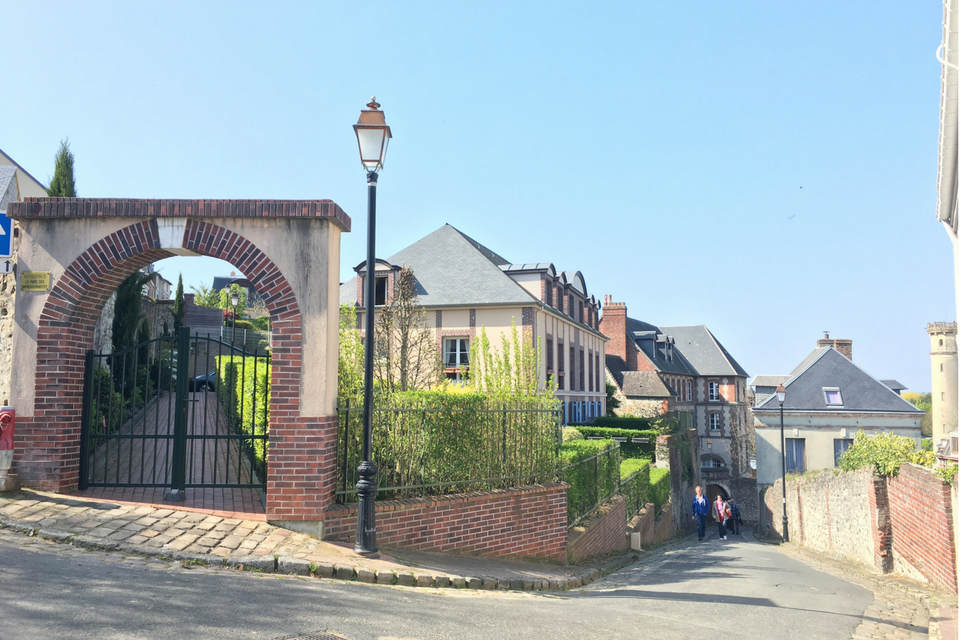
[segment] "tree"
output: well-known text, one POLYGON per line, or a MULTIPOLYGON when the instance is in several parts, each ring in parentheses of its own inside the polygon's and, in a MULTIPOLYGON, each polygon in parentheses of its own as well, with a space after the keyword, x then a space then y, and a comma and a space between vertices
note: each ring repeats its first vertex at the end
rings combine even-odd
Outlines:
POLYGON ((233 313, 234 309, 231 300, 232 293, 236 293, 238 297, 238 304, 236 308, 236 313, 237 317, 243 316, 246 308, 247 298, 247 290, 236 283, 232 283, 228 288, 226 287, 220 290, 218 296, 218 307, 222 309, 233 313))
POLYGON ((152 276, 136 271, 128 276, 117 288, 112 329, 112 344, 115 353, 123 353, 124 362, 112 368, 116 389, 126 395, 130 393, 134 384, 137 366, 148 364, 140 363, 134 365, 135 355, 133 347, 137 344, 137 336, 141 323, 140 305, 142 297, 142 289, 152 276))
POLYGON ((182 324, 185 312, 185 304, 182 278, 182 274, 178 274, 178 281, 174 301, 172 308, 172 313, 174 325, 174 333, 177 334, 182 324))
POLYGON ((346 399, 359 399, 363 392, 364 376, 363 364, 364 360, 364 346, 359 331, 356 327, 356 309, 350 305, 341 305, 339 317, 338 366, 338 397, 346 399))
POLYGON ((921 425, 921 434, 928 437, 932 435, 932 393, 927 393, 905 392, 902 395, 904 399, 911 403, 919 409, 925 412, 921 425))
POLYGON ((76 193, 74 177, 74 156, 69 148, 69 141, 65 139, 61 141, 59 149, 55 158, 55 170, 48 189, 48 196, 53 197, 76 197, 76 193))
POLYGON ((616 416, 615 410, 620 407, 620 401, 616 396, 617 387, 613 384, 609 382, 606 382, 606 416, 616 416))
POLYGON ((212 288, 205 285, 193 286, 191 288, 194 294, 194 304, 198 306, 213 308, 220 308, 220 293, 212 288))
POLYGON ((471 344, 470 357, 467 379, 477 392, 503 396, 519 396, 532 397, 536 396, 553 397, 555 390, 555 384, 552 377, 548 378, 545 384, 541 383, 539 374, 540 352, 541 352, 539 338, 536 346, 521 337, 514 323, 510 337, 502 334, 500 349, 495 353, 492 349, 484 327, 481 327, 480 334, 471 344))
POLYGON ((404 267, 397 273, 393 295, 390 303, 379 310, 376 317, 374 371, 378 386, 389 392, 431 388, 439 382, 441 358, 434 334, 426 328, 424 309, 417 303, 416 280, 410 268, 404 267))

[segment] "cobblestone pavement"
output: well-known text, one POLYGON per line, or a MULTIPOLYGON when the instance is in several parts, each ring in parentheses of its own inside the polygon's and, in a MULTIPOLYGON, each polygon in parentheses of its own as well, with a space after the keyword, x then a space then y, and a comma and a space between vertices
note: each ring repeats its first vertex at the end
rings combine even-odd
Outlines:
POLYGON ((918 640, 930 638, 935 639, 954 640, 941 633, 941 622, 944 608, 957 606, 957 595, 938 591, 912 581, 895 576, 877 574, 862 566, 834 559, 823 554, 814 552, 794 544, 786 544, 779 547, 782 552, 818 570, 865 588, 873 593, 874 599, 864 613, 864 620, 857 628, 853 636, 853 640, 918 640))
POLYGON ((329 542, 256 520, 249 520, 153 506, 90 500, 31 490, 25 490, 15 495, 0 495, 0 525, 25 533, 89 548, 113 550, 211 564, 223 564, 274 572, 377 583, 427 587, 460 587, 484 589, 555 590, 580 586, 632 561, 633 557, 627 554, 595 565, 571 566, 494 559, 458 558, 454 556, 404 551, 395 556, 384 553, 378 559, 360 558, 349 545, 329 542))

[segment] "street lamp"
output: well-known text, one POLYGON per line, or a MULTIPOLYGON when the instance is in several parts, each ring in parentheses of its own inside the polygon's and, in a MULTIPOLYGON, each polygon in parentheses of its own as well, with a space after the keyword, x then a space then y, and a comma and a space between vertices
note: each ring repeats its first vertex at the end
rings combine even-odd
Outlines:
POLYGON ((359 477, 357 484, 358 502, 358 513, 355 552, 365 556, 375 556, 378 552, 376 541, 375 500, 377 492, 377 467, 370 459, 370 444, 372 431, 375 282, 375 238, 376 190, 378 171, 382 169, 385 152, 392 134, 385 122, 385 117, 374 97, 370 99, 366 110, 362 110, 358 122, 354 125, 361 161, 367 173, 368 199, 367 254, 365 276, 365 326, 363 432, 362 460, 357 470, 359 477))
POLYGON ((788 523, 786 496, 786 457, 784 427, 783 410, 783 405, 785 398, 785 389, 782 383, 777 386, 776 394, 779 403, 780 413, 781 450, 782 466, 782 536, 784 542, 789 542, 788 523))
POLYGON ((236 318, 237 314, 237 309, 239 302, 239 294, 235 291, 231 291, 231 302, 233 309, 233 319, 231 339, 231 345, 233 345, 235 341, 236 318))

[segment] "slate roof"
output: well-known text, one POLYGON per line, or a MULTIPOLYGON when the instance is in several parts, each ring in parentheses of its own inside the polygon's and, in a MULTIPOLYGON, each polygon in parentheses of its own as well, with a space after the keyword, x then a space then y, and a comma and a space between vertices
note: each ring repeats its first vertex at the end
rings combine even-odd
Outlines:
POLYGON ((905 390, 908 388, 898 381, 894 379, 885 379, 879 381, 892 390, 896 392, 905 390))
POLYGON ((784 383, 790 377, 787 375, 757 375, 749 385, 756 388, 763 387, 776 387, 780 384, 784 383))
POLYGON ((16 167, 7 165, 0 165, 0 199, 5 194, 10 184, 14 180, 16 173, 16 167))
POLYGON ((747 373, 704 325, 690 326, 662 327, 662 332, 676 340, 675 348, 679 349, 683 355, 700 376, 739 376, 748 377, 747 373))
MULTIPOLYGON (((872 377, 832 347, 818 347, 805 358, 784 384, 786 391, 784 410, 814 411, 924 413, 882 383, 872 377), (824 386, 840 388, 842 407, 827 406, 823 391, 824 386)), ((760 404, 753 410, 777 410, 779 406, 774 394, 760 404)))
MULTIPOLYGON (((418 303, 425 307, 460 306, 473 306, 490 304, 529 305, 538 301, 502 270, 501 265, 510 265, 508 261, 450 225, 446 224, 388 258, 388 262, 412 268, 420 292, 418 303)), ((356 304, 356 277, 340 286, 340 303, 345 304, 356 304)))
POLYGON ((628 397, 635 397, 668 398, 674 395, 673 393, 656 372, 638 371, 627 371, 623 373, 623 382, 621 386, 621 391, 628 397))

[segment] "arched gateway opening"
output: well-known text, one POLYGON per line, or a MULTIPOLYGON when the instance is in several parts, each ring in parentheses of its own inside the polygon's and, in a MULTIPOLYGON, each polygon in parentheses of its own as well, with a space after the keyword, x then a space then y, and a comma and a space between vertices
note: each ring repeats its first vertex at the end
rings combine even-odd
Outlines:
POLYGON ((323 509, 333 501, 335 478, 339 233, 349 230, 349 217, 331 201, 124 200, 35 198, 10 206, 9 215, 20 223, 22 237, 19 255, 12 402, 17 411, 14 467, 24 485, 59 491, 75 490, 79 484, 81 423, 85 353, 93 344, 93 331, 105 301, 128 274, 148 264, 175 255, 204 255, 226 260, 246 275, 269 310, 271 321, 271 386, 269 404, 269 449, 266 474, 266 516, 275 521, 321 521, 323 509), (26 273, 37 274, 41 283, 49 274, 49 288, 21 286, 26 273))

